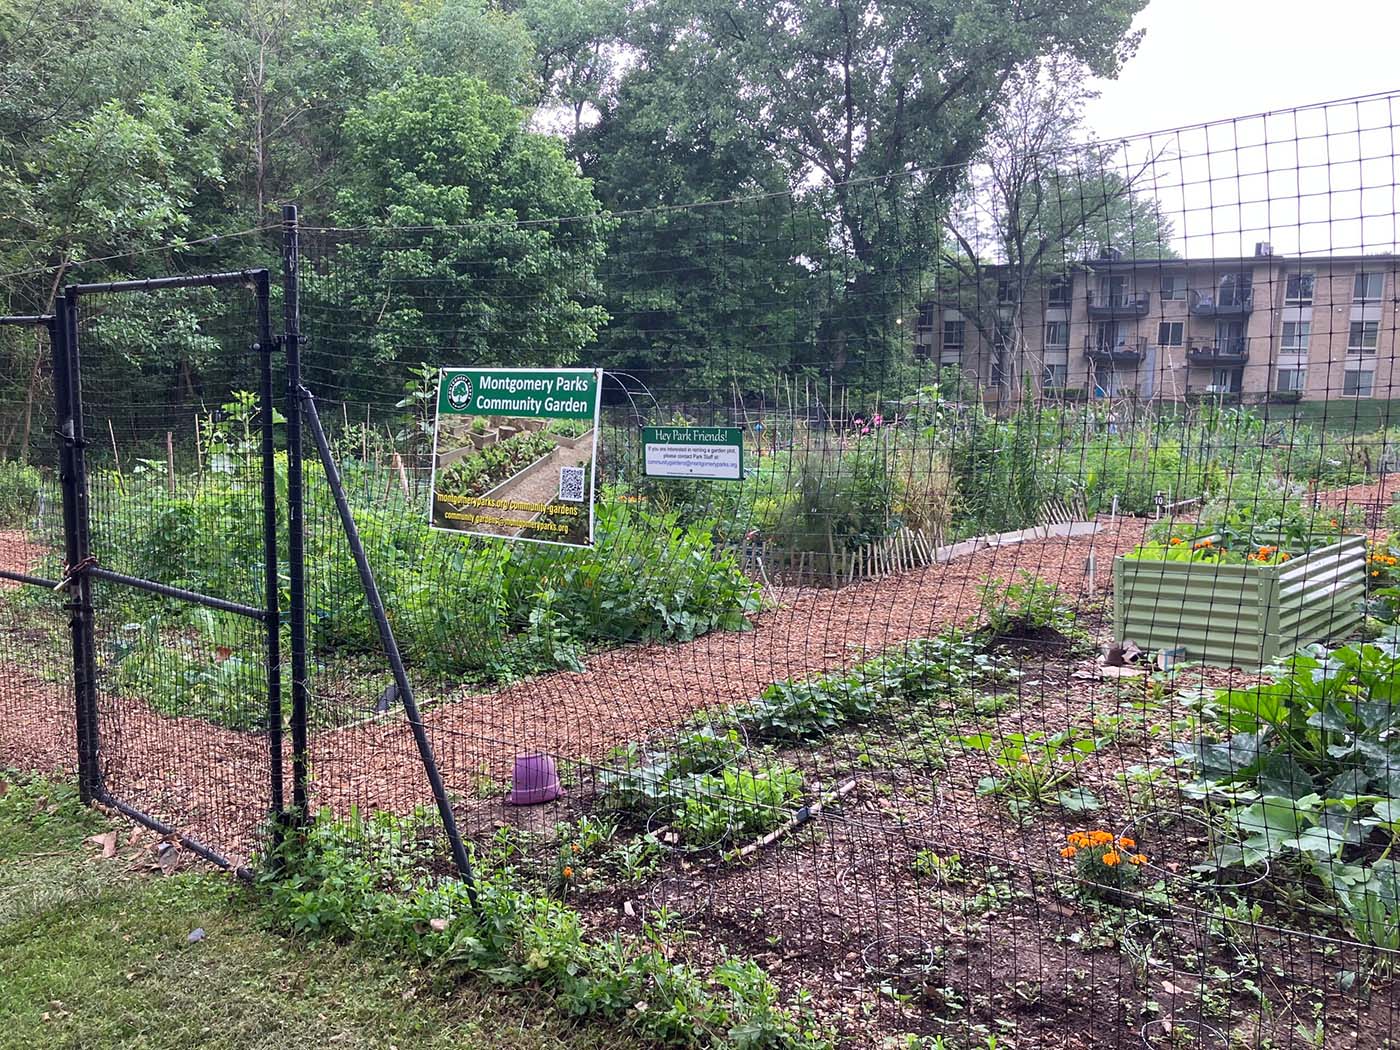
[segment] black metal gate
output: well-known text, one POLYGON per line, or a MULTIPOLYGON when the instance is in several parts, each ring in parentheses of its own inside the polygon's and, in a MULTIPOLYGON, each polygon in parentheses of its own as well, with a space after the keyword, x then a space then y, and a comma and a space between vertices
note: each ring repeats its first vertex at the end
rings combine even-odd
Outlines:
MULTIPOLYGON (((284 814, 281 628, 272 332, 269 313, 270 277, 266 268, 242 271, 68 286, 53 315, 0 318, 0 324, 43 326, 50 335, 64 541, 62 570, 57 579, 6 570, 4 578, 63 595, 71 634, 78 783, 82 799, 104 803, 222 866, 238 868, 254 847, 266 822, 280 823, 284 814), (166 430, 170 475, 163 481, 133 459, 144 450, 137 425, 147 407, 123 402, 120 390, 85 398, 83 368, 113 349, 99 322, 90 348, 83 334, 86 320, 120 319, 123 299, 174 295, 194 289, 241 305, 253 337, 244 350, 255 369, 256 399, 243 423, 249 438, 256 431, 256 449, 245 448, 247 469, 237 478, 214 477, 232 509, 230 527, 258 534, 249 552, 260 565, 243 565, 246 582, 225 595, 184 586, 190 567, 161 562, 159 549, 133 552, 128 535, 157 535, 167 522, 177 522, 191 497, 176 482, 172 433, 166 430), (147 624, 127 622, 135 594, 156 612, 147 624), (224 705, 222 725, 207 728, 199 704, 224 705), (168 608, 171 603, 206 614, 195 628, 168 608), (253 668, 260 678, 256 711, 248 713, 246 695, 253 668), (133 514, 161 515, 156 528, 137 528, 133 514), (103 528, 94 533, 93 502, 104 503, 103 528), (159 654, 174 652, 178 667, 159 654), (94 425, 105 414, 105 435, 94 425), (232 688, 220 696, 220 681, 232 688)), ((195 414, 196 442, 207 421, 195 414)), ((192 485, 206 484, 203 469, 192 485)))

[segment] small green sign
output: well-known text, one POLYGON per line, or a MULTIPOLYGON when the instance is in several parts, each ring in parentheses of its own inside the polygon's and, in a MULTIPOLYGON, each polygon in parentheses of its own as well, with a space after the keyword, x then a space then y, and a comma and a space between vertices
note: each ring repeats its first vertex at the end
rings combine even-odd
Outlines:
POLYGON ((597 371, 592 369, 445 369, 442 373, 439 390, 439 413, 445 415, 502 416, 563 419, 593 419, 596 411, 599 379, 597 371))
POLYGON ((741 480, 743 476, 743 429, 735 427, 660 426, 642 428, 644 476, 658 478, 718 480, 741 480))

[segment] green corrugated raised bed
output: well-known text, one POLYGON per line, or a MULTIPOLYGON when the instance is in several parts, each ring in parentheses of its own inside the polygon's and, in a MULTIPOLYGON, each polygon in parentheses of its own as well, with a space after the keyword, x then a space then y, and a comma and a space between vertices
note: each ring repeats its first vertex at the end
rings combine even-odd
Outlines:
POLYGON ((1359 624, 1366 579, 1366 537, 1351 535, 1280 564, 1258 565, 1209 562, 1159 561, 1117 557, 1114 568, 1114 638, 1131 641, 1148 652, 1185 647, 1187 661, 1256 670, 1307 644, 1341 638, 1359 624))

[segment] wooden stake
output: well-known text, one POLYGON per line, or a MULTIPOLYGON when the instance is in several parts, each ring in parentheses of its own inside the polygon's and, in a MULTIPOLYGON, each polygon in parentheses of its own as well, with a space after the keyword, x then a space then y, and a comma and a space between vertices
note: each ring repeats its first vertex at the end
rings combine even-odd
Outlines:
POLYGON ((175 467, 173 445, 173 433, 168 430, 166 435, 167 455, 168 491, 172 498, 175 494, 176 490, 176 482, 175 467))
POLYGON ((116 468, 119 480, 123 480, 123 474, 112 422, 108 417, 107 422, 113 451, 116 468))

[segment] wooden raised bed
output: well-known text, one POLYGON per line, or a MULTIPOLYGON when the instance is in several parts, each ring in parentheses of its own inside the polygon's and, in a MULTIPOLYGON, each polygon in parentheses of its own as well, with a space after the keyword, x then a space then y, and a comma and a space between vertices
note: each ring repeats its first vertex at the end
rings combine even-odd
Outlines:
POLYGON ((1366 536, 1349 536, 1278 565, 1236 565, 1201 562, 1150 561, 1117 557, 1114 568, 1114 638, 1132 641, 1146 651, 1184 647, 1187 661, 1253 670, 1285 657, 1303 645, 1343 637, 1361 621, 1366 577, 1366 536))

